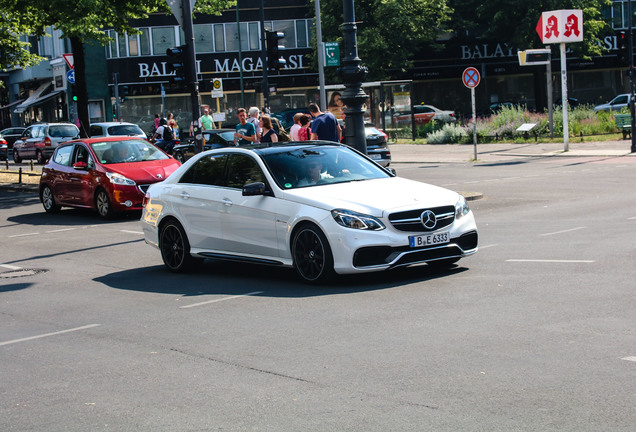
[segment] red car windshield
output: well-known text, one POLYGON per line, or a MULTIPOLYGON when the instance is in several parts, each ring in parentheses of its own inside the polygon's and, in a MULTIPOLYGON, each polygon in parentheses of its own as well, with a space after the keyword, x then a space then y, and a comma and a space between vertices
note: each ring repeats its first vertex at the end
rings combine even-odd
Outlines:
POLYGON ((134 140, 129 140, 96 142, 90 144, 100 163, 105 164, 132 162, 139 162, 169 159, 167 155, 151 144, 144 140, 138 139, 134 140))

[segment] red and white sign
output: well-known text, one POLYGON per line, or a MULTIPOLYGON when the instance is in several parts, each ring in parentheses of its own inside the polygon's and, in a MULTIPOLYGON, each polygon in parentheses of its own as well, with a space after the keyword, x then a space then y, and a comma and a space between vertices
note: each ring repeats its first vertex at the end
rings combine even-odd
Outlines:
POLYGON ((583 41, 583 19, 582 10, 557 10, 555 11, 543 12, 537 24, 536 29, 543 43, 547 44, 552 43, 556 43, 579 42, 583 41))
POLYGON ((477 86, 480 82, 480 75, 478 70, 473 67, 469 67, 464 70, 462 76, 462 81, 465 86, 469 88, 473 88, 477 86))
POLYGON ((70 69, 74 69, 74 58, 73 54, 62 54, 63 57, 70 69))

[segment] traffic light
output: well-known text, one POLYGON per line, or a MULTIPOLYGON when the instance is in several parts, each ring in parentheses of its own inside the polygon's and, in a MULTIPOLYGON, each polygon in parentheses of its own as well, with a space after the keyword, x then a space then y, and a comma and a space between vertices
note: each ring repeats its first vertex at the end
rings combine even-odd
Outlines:
POLYGON ((620 31, 618 38, 618 55, 617 55, 619 62, 623 65, 629 65, 629 59, 628 52, 629 44, 627 40, 627 36, 625 31, 620 31))
POLYGON ((120 103, 124 103, 128 98, 129 92, 129 86, 125 85, 121 85, 119 88, 120 103))
POLYGON ((73 102, 77 102, 78 98, 77 96, 78 90, 77 92, 77 87, 74 83, 72 86, 71 84, 71 93, 73 102))
POLYGON ((172 73, 171 82, 178 84, 184 84, 186 81, 186 60, 185 62, 186 55, 186 51, 187 45, 182 45, 184 46, 175 47, 167 49, 166 52, 171 59, 168 65, 168 71, 172 73))
POLYGON ((284 49, 285 46, 279 45, 279 40, 285 37, 284 32, 268 31, 266 32, 267 46, 267 64, 268 68, 274 70, 278 70, 286 64, 286 60, 280 57, 280 50, 284 49))

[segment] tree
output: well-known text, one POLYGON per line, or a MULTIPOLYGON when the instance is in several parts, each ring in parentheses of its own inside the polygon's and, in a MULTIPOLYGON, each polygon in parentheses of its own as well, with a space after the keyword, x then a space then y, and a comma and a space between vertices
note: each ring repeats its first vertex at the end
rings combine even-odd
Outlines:
MULTIPOLYGON (((363 64, 369 68, 368 80, 386 80, 393 72, 406 70, 412 65, 414 53, 426 43, 430 43, 443 32, 445 26, 448 22, 452 11, 447 4, 447 0, 355 0, 355 17, 357 24, 358 53, 363 64)), ((343 20, 343 6, 341 0, 321 0, 321 16, 323 40, 342 43, 343 37, 341 27, 343 20)))
POLYGON ((542 48, 543 45, 535 29, 542 12, 546 11, 566 9, 581 9, 583 13, 584 39, 582 43, 569 44, 568 48, 572 49, 576 54, 585 57, 602 54, 603 50, 600 39, 611 31, 609 23, 602 19, 602 10, 611 6, 611 0, 541 0, 532 2, 525 0, 447 0, 454 9, 452 25, 456 35, 478 39, 485 39, 506 41, 519 49, 542 48))
MULTIPOLYGON (((10 32, 15 40, 20 33, 30 32, 36 35, 43 35, 46 26, 51 26, 63 32, 63 37, 69 38, 73 49, 79 117, 81 125, 89 125, 89 120, 83 42, 109 43, 109 39, 104 30, 110 28, 119 33, 139 33, 131 26, 132 20, 146 18, 150 13, 157 12, 171 13, 165 0, 30 0, 26 3, 22 0, 4 0, 4 7, 0 24, 4 21, 15 24, 10 32)), ((25 54, 26 46, 12 43, 10 52, 5 56, 3 51, 0 57, 1 66, 16 65, 24 66, 35 59, 25 54)), ((216 14, 236 4, 236 0, 197 0, 195 11, 208 14, 216 14)), ((81 127, 83 137, 87 134, 86 128, 81 127)))

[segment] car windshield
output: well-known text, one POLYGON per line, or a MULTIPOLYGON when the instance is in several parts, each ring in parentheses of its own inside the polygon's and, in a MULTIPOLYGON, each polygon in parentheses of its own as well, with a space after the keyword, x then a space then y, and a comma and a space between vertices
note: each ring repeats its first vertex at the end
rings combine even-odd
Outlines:
POLYGON ((49 135, 52 137, 73 137, 78 136, 79 130, 76 126, 70 125, 58 125, 54 126, 49 126, 49 135))
POLYGON ((337 146, 312 146, 286 151, 271 153, 264 155, 264 160, 278 185, 284 189, 290 189, 356 181, 360 181, 390 177, 389 173, 377 165, 361 156, 349 148, 337 146))
POLYGON ((113 135, 145 135, 139 126, 135 125, 115 125, 108 128, 108 134, 112 136, 113 135))
POLYGON ((102 164, 106 164, 130 162, 139 162, 168 159, 167 155, 151 144, 144 140, 138 139, 134 140, 111 141, 97 142, 90 144, 98 159, 102 164))

